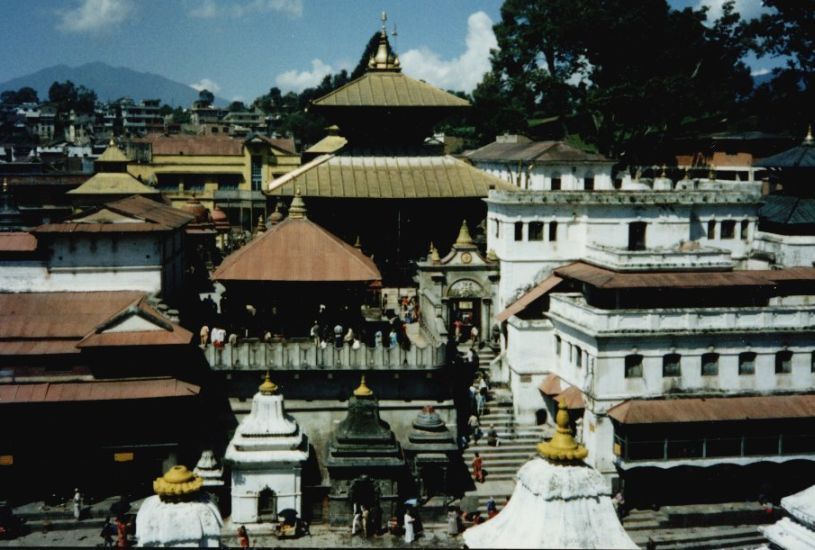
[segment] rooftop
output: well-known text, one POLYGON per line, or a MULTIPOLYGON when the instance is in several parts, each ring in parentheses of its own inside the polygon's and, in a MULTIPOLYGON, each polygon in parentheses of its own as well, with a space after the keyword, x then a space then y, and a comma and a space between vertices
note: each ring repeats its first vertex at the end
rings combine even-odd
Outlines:
POLYGON ((602 163, 611 164, 615 162, 599 154, 582 151, 561 141, 550 141, 509 143, 496 141, 466 154, 466 157, 475 162, 524 162, 536 164, 555 163, 602 163))

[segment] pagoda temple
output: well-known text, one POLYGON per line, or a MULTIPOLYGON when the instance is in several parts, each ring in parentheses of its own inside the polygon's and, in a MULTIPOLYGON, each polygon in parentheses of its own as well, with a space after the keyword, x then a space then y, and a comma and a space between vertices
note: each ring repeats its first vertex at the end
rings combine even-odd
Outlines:
POLYGON ((232 476, 232 522, 237 523, 257 523, 277 521, 278 514, 283 510, 294 509, 300 516, 302 508, 301 469, 309 454, 308 439, 294 419, 285 413, 282 396, 278 392, 278 387, 270 379, 268 374, 254 397, 250 414, 242 420, 226 451, 225 460, 231 464, 232 476))
POLYGON ((569 416, 565 404, 561 401, 557 415, 557 432, 550 441, 538 444, 538 456, 529 461, 518 470, 516 487, 509 502, 499 514, 488 521, 465 531, 463 538, 468 548, 638 548, 623 528, 615 512, 607 482, 600 473, 583 462, 588 454, 586 447, 576 444, 569 426, 569 416))
POLYGON ((467 101, 402 73, 398 56, 392 51, 383 25, 377 52, 370 60, 364 75, 312 102, 310 109, 338 126, 344 145, 334 136, 337 149, 328 149, 297 169, 269 183, 266 189, 271 197, 293 197, 299 188, 307 198, 315 220, 334 233, 349 241, 359 234, 368 254, 374 255, 385 277, 385 285, 412 283, 412 261, 423 257, 431 240, 446 249, 452 241, 437 242, 440 235, 453 235, 464 217, 478 225, 486 217, 486 206, 483 201, 491 188, 512 189, 509 184, 444 152, 442 144, 429 139, 435 126, 448 116, 460 113, 470 106, 467 101))
MULTIPOLYGON (((400 502, 402 485, 407 478, 406 464, 401 447, 388 423, 380 419, 378 403, 373 391, 366 385, 364 375, 349 400, 347 417, 338 424, 329 446, 326 464, 330 478, 329 513, 332 525, 350 525, 354 508, 364 506, 373 512, 375 517, 390 517, 394 515, 400 502)), ((378 530, 379 526, 375 524, 374 529, 378 530)))

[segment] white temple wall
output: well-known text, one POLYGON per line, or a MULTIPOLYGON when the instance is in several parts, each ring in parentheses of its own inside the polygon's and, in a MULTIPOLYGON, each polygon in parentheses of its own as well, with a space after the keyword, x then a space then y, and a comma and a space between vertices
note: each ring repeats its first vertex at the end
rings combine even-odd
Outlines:
POLYGON ((784 267, 801 266, 813 266, 815 262, 815 237, 809 236, 794 236, 780 235, 758 231, 757 230, 754 243, 755 249, 775 256, 775 265, 784 267))
POLYGON ((259 494, 266 488, 271 489, 275 495, 276 508, 277 512, 290 508, 296 510, 300 516, 302 512, 301 472, 300 463, 277 463, 273 466, 262 469, 239 469, 233 466, 232 475, 232 522, 237 523, 258 523, 258 502, 259 494))
POLYGON ((45 265, 32 263, 28 265, 9 265, 5 264, 0 267, 0 292, 55 292, 78 291, 112 291, 133 290, 152 294, 160 292, 162 287, 162 273, 159 266, 134 266, 125 268, 93 267, 53 269, 49 271, 45 265))

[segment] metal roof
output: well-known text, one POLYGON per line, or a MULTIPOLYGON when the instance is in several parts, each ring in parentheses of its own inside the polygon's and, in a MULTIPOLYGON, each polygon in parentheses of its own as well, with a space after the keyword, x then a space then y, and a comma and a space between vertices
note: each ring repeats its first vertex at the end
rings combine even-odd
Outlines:
POLYGON ((758 212, 760 218, 778 224, 786 225, 809 224, 815 224, 815 199, 807 199, 784 195, 770 195, 765 198, 758 212))
POLYGON ((662 272, 620 273, 581 262, 576 262, 554 270, 555 274, 563 278, 572 279, 589 284, 598 288, 610 289, 625 288, 707 288, 740 286, 751 287, 768 287, 773 285, 773 281, 766 276, 759 273, 747 271, 705 272, 662 272))
POLYGON ((529 142, 513 143, 493 142, 466 154, 465 156, 475 162, 520 162, 543 163, 605 163, 612 164, 613 162, 602 155, 594 153, 589 153, 578 149, 561 141, 542 141, 540 142, 529 142))
POLYGON ((761 159, 754 163, 754 166, 761 167, 794 168, 815 168, 815 147, 810 136, 809 140, 804 141, 802 144, 772 156, 761 159))
POLYGON ((607 415, 624 424, 647 424, 685 422, 712 422, 815 417, 815 395, 784 395, 737 397, 684 398, 657 400, 632 400, 626 401, 610 409, 607 415))
POLYGON ((166 155, 171 156, 175 155, 196 156, 243 156, 243 140, 225 137, 209 136, 166 136, 162 134, 149 134, 144 138, 132 140, 136 143, 150 143, 152 155, 166 155))
POLYGON ((544 295, 560 283, 563 279, 555 275, 552 275, 523 295, 517 300, 497 315, 496 318, 499 322, 507 319, 523 310, 538 298, 544 295))
POLYGON ((449 155, 425 156, 323 155, 269 183, 268 194, 282 196, 293 196, 298 188, 304 197, 361 198, 386 199, 487 197, 490 189, 516 190, 516 188, 497 178, 449 155))
POLYGON ((362 76, 312 102, 315 107, 449 107, 458 108, 471 106, 469 102, 424 82, 409 77, 400 72, 376 71, 369 71, 362 76))
POLYGON ((306 218, 295 218, 289 217, 226 258, 213 275, 213 279, 221 281, 307 282, 363 282, 381 280, 381 275, 374 262, 360 251, 306 218))
POLYGON ((200 387, 174 378, 159 378, 154 379, 119 380, 76 382, 19 384, 0 384, 0 404, 28 403, 97 401, 147 399, 197 396, 200 392, 200 387))
POLYGON ((562 391, 561 380, 559 376, 553 373, 549 373, 544 379, 543 382, 539 385, 538 389, 544 394, 550 396, 554 396, 560 394, 562 391))
POLYGON ((93 210, 84 212, 62 223, 41 225, 31 231, 38 234, 57 233, 114 233, 137 232, 161 232, 182 228, 195 220, 195 216, 188 212, 139 195, 134 195, 105 204, 93 210))
POLYGON ((124 172, 100 172, 90 178, 78 187, 67 192, 68 195, 108 195, 159 194, 158 190, 144 184, 128 173, 124 172))

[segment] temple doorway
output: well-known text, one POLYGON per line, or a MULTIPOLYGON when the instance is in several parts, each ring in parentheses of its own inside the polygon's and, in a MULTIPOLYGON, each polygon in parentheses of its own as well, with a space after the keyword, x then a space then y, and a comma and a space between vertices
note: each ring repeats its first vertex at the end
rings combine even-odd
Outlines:
POLYGON ((369 509, 374 509, 378 504, 378 497, 373 480, 365 476, 355 479, 350 488, 350 495, 352 505, 363 506, 369 509))
POLYGON ((481 306, 481 298, 466 297, 468 298, 450 299, 450 313, 451 325, 450 329, 451 333, 458 335, 457 342, 466 342, 470 337, 472 327, 481 328, 481 318, 480 314, 481 306))
POLYGON ((258 496, 258 522, 262 523, 277 522, 277 510, 276 493, 267 487, 260 492, 258 496))

